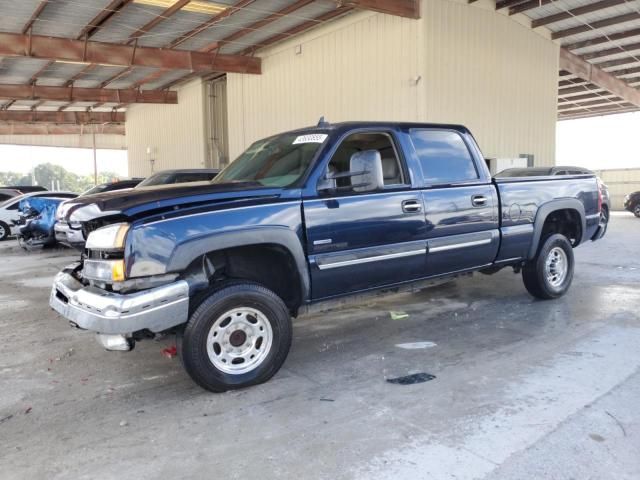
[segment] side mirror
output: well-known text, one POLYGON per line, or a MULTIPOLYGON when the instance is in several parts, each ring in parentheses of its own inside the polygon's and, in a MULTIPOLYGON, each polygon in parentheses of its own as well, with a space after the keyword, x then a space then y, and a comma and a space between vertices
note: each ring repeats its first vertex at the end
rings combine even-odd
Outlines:
POLYGON ((384 181, 382 163, 380 152, 376 150, 367 150, 353 154, 350 159, 350 172, 352 187, 354 191, 359 192, 374 191, 384 188, 384 181))
POLYGON ((378 150, 368 150, 354 153, 350 159, 350 170, 346 172, 336 173, 329 173, 323 178, 319 180, 317 188, 319 192, 327 191, 332 192, 345 190, 359 192, 374 191, 383 188, 384 181, 381 156, 378 150), (351 186, 337 186, 337 179, 350 178, 351 186))

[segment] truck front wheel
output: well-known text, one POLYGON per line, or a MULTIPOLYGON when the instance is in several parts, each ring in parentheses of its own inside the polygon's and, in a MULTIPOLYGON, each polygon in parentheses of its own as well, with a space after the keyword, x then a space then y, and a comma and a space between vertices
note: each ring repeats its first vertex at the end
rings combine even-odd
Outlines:
POLYGON ((270 379, 282 366, 290 349, 292 334, 291 317, 285 304, 275 293, 258 284, 245 282, 231 284, 216 290, 200 304, 191 316, 178 343, 181 358, 186 371, 197 384, 211 392, 222 392, 262 383, 270 379))
POLYGON ((572 282, 574 266, 573 250, 569 241, 564 235, 554 234, 545 238, 539 248, 537 255, 522 268, 522 275, 525 286, 529 293, 535 297, 542 299, 553 299, 564 295, 568 290, 572 282))

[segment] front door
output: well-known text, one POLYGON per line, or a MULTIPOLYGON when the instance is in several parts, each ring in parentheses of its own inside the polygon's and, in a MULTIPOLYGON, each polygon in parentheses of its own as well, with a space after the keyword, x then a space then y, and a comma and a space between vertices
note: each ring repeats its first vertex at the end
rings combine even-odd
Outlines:
POLYGON ((424 276, 426 258, 425 221, 421 190, 412 190, 404 163, 391 132, 363 132, 353 134, 345 138, 338 147, 328 166, 329 174, 348 172, 351 155, 359 151, 378 150, 382 158, 385 187, 379 191, 357 193, 350 188, 350 178, 339 178, 336 190, 303 201, 307 238, 307 249, 311 269, 312 297, 315 300, 393 284, 424 276))

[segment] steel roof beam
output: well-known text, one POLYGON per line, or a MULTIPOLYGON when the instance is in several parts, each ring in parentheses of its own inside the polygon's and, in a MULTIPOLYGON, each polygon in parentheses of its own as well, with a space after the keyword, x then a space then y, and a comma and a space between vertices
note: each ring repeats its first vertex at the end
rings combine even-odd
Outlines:
POLYGON ((593 22, 587 25, 581 25, 574 27, 554 32, 552 32, 552 39, 554 40, 564 38, 573 35, 609 26, 623 23, 640 19, 640 12, 632 12, 629 13, 593 22))
POLYGON ((571 103, 577 101, 593 99, 598 98, 602 98, 611 101, 620 98, 605 91, 602 93, 595 92, 593 93, 587 93, 579 95, 567 96, 560 96, 558 100, 560 104, 561 103, 571 103))
POLYGON ((522 2, 526 0, 500 0, 496 1, 495 9, 498 10, 509 7, 512 7, 519 4, 524 3, 522 2))
POLYGON ((22 34, 26 34, 32 27, 35 22, 46 6, 49 0, 42 0, 37 7, 31 16, 28 22, 23 26, 22 30, 22 34))
POLYGON ((629 0, 603 0, 590 4, 575 8, 552 15, 532 20, 531 27, 535 28, 566 19, 600 10, 625 3, 629 0))
POLYGON ((617 108, 606 110, 594 109, 597 111, 590 111, 586 109, 581 112, 575 112, 569 111, 564 114, 563 115, 561 111, 558 118, 559 121, 593 117, 598 116, 602 116, 630 112, 635 112, 639 110, 636 106, 631 108, 617 108))
POLYGON ((24 35, 1 32, 0 37, 0 56, 18 56, 60 61, 90 63, 105 65, 129 67, 136 66, 175 69, 182 69, 194 72, 209 72, 213 71, 261 74, 261 59, 253 57, 210 53, 146 47, 140 47, 102 42, 84 41, 53 37, 24 35))
POLYGON ((625 31, 609 34, 605 36, 596 37, 591 39, 586 40, 577 42, 563 46, 568 50, 574 50, 601 44, 633 37, 640 36, 640 27, 625 31))
POLYGON ((609 106, 618 106, 629 107, 633 105, 627 103, 617 97, 613 96, 612 98, 603 97, 593 100, 581 102, 575 102, 571 101, 560 105, 558 107, 559 110, 568 110, 578 108, 590 107, 609 106))
POLYGON ((336 2, 339 7, 349 7, 359 9, 370 10, 386 14, 408 18, 416 19, 420 18, 420 0, 337 0, 336 2))
POLYGON ((68 124, 91 124, 114 123, 121 123, 125 121, 125 117, 124 113, 114 112, 66 112, 34 111, 2 110, 0 113, 0 122, 7 122, 47 123, 68 124))
POLYGON ((631 43, 603 50, 581 54, 580 56, 586 60, 590 60, 593 59, 607 56, 622 53, 627 53, 636 50, 640 50, 640 41, 635 43, 631 43))
POLYGON ((579 77, 605 90, 614 94, 636 106, 640 106, 640 91, 628 85, 623 81, 609 73, 564 49, 561 47, 559 61, 561 69, 569 71, 579 77))
POLYGON ((543 6, 553 2, 555 0, 529 0, 510 7, 509 10, 509 15, 512 15, 543 6))
MULTIPOLYGON (((63 125, 51 124, 30 124, 28 123, 20 124, 0 123, 0 135, 47 135, 70 134, 78 134, 87 133, 85 128, 83 133, 83 125, 79 125, 67 124, 63 125)), ((94 125, 96 135, 97 134, 125 135, 125 126, 122 124, 107 124, 103 125, 94 125)))
POLYGON ((0 84, 0 99, 58 101, 81 102, 119 103, 177 104, 177 92, 129 89, 75 88, 56 86, 20 85, 10 84, 0 84))

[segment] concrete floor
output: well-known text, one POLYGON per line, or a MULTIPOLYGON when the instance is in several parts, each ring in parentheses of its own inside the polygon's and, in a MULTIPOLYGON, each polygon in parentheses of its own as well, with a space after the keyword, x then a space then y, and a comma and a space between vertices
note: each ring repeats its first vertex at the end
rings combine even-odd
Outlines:
POLYGON ((0 479, 168 478, 441 479, 640 479, 640 254, 640 219, 617 213, 604 240, 577 248, 577 267, 571 292, 560 300, 544 302, 531 299, 519 278, 507 269, 491 277, 479 275, 418 294, 397 296, 379 304, 297 319, 293 349, 282 371, 266 385, 224 394, 210 394, 195 386, 181 369, 179 358, 167 359, 160 353, 172 340, 142 342, 130 353, 103 352, 90 334, 71 329, 47 307, 51 276, 72 258, 66 250, 24 254, 11 241, 0 244, 0 436, 0 479), (437 376, 430 382, 406 386, 389 384, 384 379, 423 371, 437 376), (399 343, 432 342, 421 349, 399 348, 399 343), (388 311, 404 311, 410 316, 392 321, 388 311))

